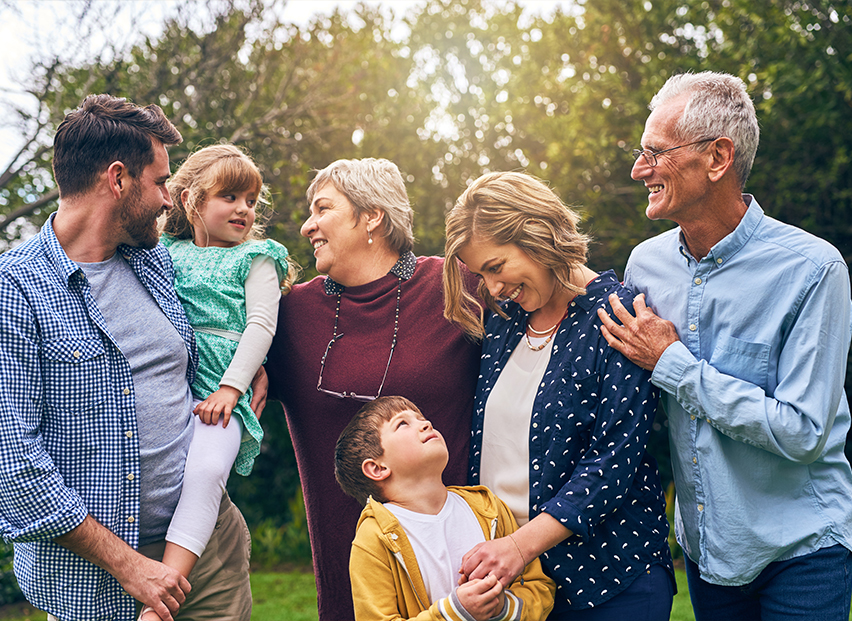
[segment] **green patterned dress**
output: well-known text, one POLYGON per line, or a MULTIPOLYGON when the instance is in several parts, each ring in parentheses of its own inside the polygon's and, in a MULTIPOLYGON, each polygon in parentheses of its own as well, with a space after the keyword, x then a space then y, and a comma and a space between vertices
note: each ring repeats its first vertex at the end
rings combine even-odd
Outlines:
MULTIPOLYGON (((203 400, 219 388, 219 382, 230 364, 238 345, 238 341, 207 332, 207 329, 241 334, 246 328, 246 299, 244 286, 252 261, 256 256, 265 255, 274 259, 280 281, 287 275, 287 248, 273 240, 247 241, 231 248, 213 247, 199 248, 190 240, 180 240, 164 234, 161 239, 171 255, 175 270, 175 288, 191 325, 195 328, 199 359, 199 368, 191 388, 195 397, 203 400)), ((250 387, 239 400, 232 413, 240 418, 243 425, 242 443, 235 462, 236 471, 243 476, 249 474, 259 450, 263 432, 259 422, 249 406, 252 394, 250 387)))

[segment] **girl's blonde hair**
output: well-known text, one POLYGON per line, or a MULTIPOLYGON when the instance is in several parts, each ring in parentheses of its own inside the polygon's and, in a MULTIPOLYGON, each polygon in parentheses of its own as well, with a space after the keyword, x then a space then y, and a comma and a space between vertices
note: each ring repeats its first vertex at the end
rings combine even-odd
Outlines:
MULTIPOLYGON (((162 231, 178 239, 194 239, 194 222, 201 221, 200 210, 212 196, 228 193, 248 191, 256 194, 255 221, 244 240, 264 240, 265 225, 271 210, 270 191, 264 183, 258 166, 244 150, 232 144, 216 144, 204 147, 190 154, 166 184, 174 206, 168 213, 162 231), (185 202, 183 198, 184 191, 188 191, 185 202)), ((280 285, 283 294, 288 293, 299 276, 300 267, 288 257, 288 271, 280 285)))
MULTIPOLYGON (((484 335, 484 312, 477 300, 466 288, 457 254, 475 237, 500 245, 514 244, 523 250, 530 258, 551 271, 565 289, 580 294, 586 293, 584 289, 570 283, 571 270, 586 263, 589 238, 577 230, 580 216, 565 204, 545 183, 528 174, 516 172, 497 172, 484 175, 475 180, 459 198, 446 218, 446 238, 443 274, 445 317, 452 322, 459 324, 468 335, 480 340, 484 335)), ((490 310, 507 317, 481 280, 477 292, 490 310)))

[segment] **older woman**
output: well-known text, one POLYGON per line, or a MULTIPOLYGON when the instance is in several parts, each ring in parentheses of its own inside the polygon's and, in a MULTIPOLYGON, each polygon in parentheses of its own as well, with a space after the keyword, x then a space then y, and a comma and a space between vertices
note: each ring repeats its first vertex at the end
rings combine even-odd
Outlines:
POLYGON ((444 435, 451 456, 444 476, 447 484, 465 483, 471 416, 480 348, 444 318, 441 296, 442 258, 413 256, 412 211, 401 174, 394 164, 384 159, 338 160, 317 174, 307 193, 311 213, 300 232, 312 242, 318 271, 328 275, 294 287, 281 301, 277 332, 266 365, 270 380, 270 396, 284 402, 305 496, 321 620, 340 621, 354 618, 348 571, 349 553, 361 507, 341 491, 334 478, 334 447, 340 433, 363 403, 382 395, 402 395, 413 401, 444 435))
POLYGON ((659 396, 646 372, 606 345, 595 309, 606 306, 608 294, 617 293, 627 306, 633 295, 621 286, 612 270, 599 275, 586 266, 587 238, 576 230, 578 218, 544 183, 522 173, 493 173, 477 179, 459 198, 446 222, 445 315, 484 342, 474 414, 469 483, 484 483, 509 505, 522 527, 510 538, 496 539, 476 547, 465 556, 463 570, 468 579, 495 573, 505 585, 518 575, 529 560, 540 555, 546 571, 557 582, 556 605, 549 619, 668 619, 674 590, 672 564, 667 543, 668 527, 656 461, 645 451, 659 396), (481 278, 479 292, 492 312, 484 323, 479 306, 465 285, 459 261, 481 278))

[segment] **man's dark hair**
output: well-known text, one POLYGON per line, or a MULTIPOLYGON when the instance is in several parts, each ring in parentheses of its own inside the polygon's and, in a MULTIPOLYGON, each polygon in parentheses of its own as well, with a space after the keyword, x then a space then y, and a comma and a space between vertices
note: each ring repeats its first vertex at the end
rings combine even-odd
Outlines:
POLYGON ((335 476, 343 491, 354 498, 362 505, 366 504, 368 497, 372 495, 379 502, 388 502, 377 483, 366 476, 362 470, 362 463, 367 459, 378 459, 385 453, 380 439, 382 424, 389 421, 397 414, 407 409, 423 416, 419 409, 409 400, 400 396, 383 396, 369 402, 358 411, 340 435, 335 448, 335 476))
POLYGON ((144 107, 140 107, 125 99, 103 94, 86 96, 79 108, 68 114, 58 128, 54 140, 53 172, 62 197, 84 193, 93 187, 99 175, 115 161, 122 161, 131 177, 138 177, 144 168, 154 162, 153 139, 168 147, 179 143, 183 140, 179 132, 165 116, 160 107, 154 104, 144 107))

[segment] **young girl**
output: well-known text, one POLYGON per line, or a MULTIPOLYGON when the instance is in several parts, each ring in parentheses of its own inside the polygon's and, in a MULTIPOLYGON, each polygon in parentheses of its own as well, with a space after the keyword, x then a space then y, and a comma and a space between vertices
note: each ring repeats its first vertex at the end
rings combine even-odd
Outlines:
MULTIPOLYGON (((289 261, 286 248, 272 240, 262 238, 262 226, 257 220, 256 207, 266 189, 257 166, 248 155, 233 145, 210 145, 189 156, 167 184, 175 207, 168 213, 162 241, 172 255, 175 271, 175 288, 195 331, 200 363, 191 391, 197 399, 194 435, 187 458, 181 497, 167 533, 163 562, 188 576, 207 544, 215 525, 221 500, 232 464, 240 475, 249 475, 260 446, 263 430, 249 406, 251 398, 250 382, 262 363, 275 333, 280 295, 288 293, 299 269, 289 261)), ((159 621, 159 616, 148 606, 141 612, 140 621, 159 621)))

